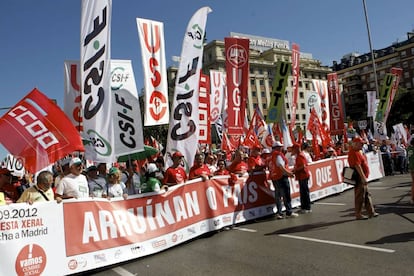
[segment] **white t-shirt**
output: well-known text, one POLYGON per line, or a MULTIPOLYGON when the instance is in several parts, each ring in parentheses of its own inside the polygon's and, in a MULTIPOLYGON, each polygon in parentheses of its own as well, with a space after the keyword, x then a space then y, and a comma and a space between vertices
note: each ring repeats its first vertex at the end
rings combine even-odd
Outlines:
POLYGON ((89 190, 87 178, 82 174, 78 175, 77 176, 71 173, 64 177, 62 179, 58 184, 57 188, 56 189, 56 193, 65 197, 84 198, 90 197, 89 196, 89 190))
POLYGON ((124 183, 109 184, 108 182, 108 196, 112 198, 115 197, 122 197, 124 193, 123 185, 122 184, 124 183))

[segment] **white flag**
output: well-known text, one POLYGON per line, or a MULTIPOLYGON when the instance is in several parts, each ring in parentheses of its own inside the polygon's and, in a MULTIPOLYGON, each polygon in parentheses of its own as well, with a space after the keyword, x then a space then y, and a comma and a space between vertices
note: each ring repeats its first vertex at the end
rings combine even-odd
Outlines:
POLYGON ((226 82, 225 72, 214 70, 210 70, 210 114, 211 124, 214 124, 219 119, 222 112, 224 101, 226 82))
POLYGON ((192 17, 186 29, 182 47, 181 59, 176 79, 175 92, 172 108, 172 115, 170 119, 166 151, 171 154, 176 151, 180 151, 183 154, 188 165, 192 166, 198 145, 199 127, 199 115, 198 111, 199 107, 198 94, 200 74, 202 64, 203 48, 207 14, 212 10, 208 7, 203 7, 196 12, 192 17))
POLYGON ((119 156, 141 151, 144 151, 143 135, 143 131, 141 119, 141 114, 137 90, 132 65, 130 60, 111 60, 111 88, 113 105, 112 106, 112 116, 114 128, 115 140, 115 156, 119 156))
POLYGON ((112 116, 112 101, 110 85, 110 28, 112 5, 112 0, 83 0, 82 3, 80 47, 82 104, 83 124, 83 131, 82 135, 85 140, 85 159, 98 162, 112 162, 117 161, 114 152, 114 133, 112 116))
POLYGON ((144 87, 145 103, 144 126, 150 126, 155 125, 168 124, 169 120, 168 88, 165 55, 165 49, 163 23, 155 21, 138 18, 136 19, 140 42, 141 47, 143 71, 144 71, 144 87))

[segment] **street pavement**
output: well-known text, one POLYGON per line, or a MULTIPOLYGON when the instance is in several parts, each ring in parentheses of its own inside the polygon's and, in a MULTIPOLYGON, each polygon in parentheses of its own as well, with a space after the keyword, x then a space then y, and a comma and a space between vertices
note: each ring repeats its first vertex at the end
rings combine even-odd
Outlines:
POLYGON ((279 220, 272 216, 237 226, 231 230, 212 233, 159 253, 153 255, 93 271, 89 275, 181 275, 336 275, 413 275, 414 265, 414 206, 409 204, 411 184, 411 178, 409 174, 386 176, 380 180, 368 183, 379 216, 368 220, 355 220, 353 213, 353 190, 349 190, 313 203, 312 208, 313 212, 309 214, 300 214, 299 217, 279 220))

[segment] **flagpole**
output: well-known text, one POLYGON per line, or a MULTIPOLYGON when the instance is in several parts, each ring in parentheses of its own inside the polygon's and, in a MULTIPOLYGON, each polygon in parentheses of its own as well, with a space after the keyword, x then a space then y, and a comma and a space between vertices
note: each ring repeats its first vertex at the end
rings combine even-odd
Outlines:
POLYGON ((375 86, 376 90, 376 94, 377 100, 379 97, 379 93, 377 76, 375 60, 372 45, 370 30, 368 16, 366 5, 366 1, 364 0, 362 0, 363 2, 364 11, 366 23, 367 30, 369 43, 370 50, 371 54, 373 70, 374 74, 375 86))

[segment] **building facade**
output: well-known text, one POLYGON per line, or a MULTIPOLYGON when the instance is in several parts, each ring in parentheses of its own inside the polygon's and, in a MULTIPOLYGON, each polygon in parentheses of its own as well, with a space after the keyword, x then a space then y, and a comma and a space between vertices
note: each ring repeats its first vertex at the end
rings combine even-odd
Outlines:
MULTIPOLYGON (((373 50, 377 78, 378 84, 375 83, 374 67, 371 53, 362 54, 354 53, 346 55, 342 58, 340 64, 334 61, 332 67, 333 71, 337 72, 338 77, 341 81, 345 104, 346 114, 347 118, 351 120, 367 120, 367 108, 366 91, 377 91, 376 88, 380 89, 386 74, 389 73, 392 67, 402 68, 403 72, 399 85, 399 93, 414 93, 414 33, 407 33, 407 40, 400 42, 396 42, 385 48, 378 50, 373 50)), ((379 90, 376 95, 378 99, 379 90)))
MULTIPOLYGON (((231 33, 230 36, 237 37, 249 38, 250 44, 249 69, 250 67, 248 91, 247 96, 247 114, 249 121, 256 107, 259 107, 266 119, 268 109, 268 105, 271 99, 272 85, 275 73, 276 67, 278 61, 292 62, 292 53, 288 41, 276 39, 236 33, 231 33)), ((296 117, 296 125, 304 129, 307 123, 305 103, 307 91, 314 91, 312 81, 314 79, 327 80, 327 75, 333 71, 327 66, 322 66, 320 61, 313 59, 312 55, 300 52, 300 71, 298 95, 298 101, 296 117)), ((203 73, 209 75, 209 70, 216 70, 225 72, 225 48, 224 41, 218 40, 213 40, 204 46, 203 64, 202 69, 203 73)), ((290 122, 291 117, 289 104, 293 88, 293 77, 289 76, 287 89, 285 93, 286 113, 287 122, 290 122)), ((171 67, 168 70, 169 87, 172 89, 168 92, 173 92, 177 68, 171 67)))

